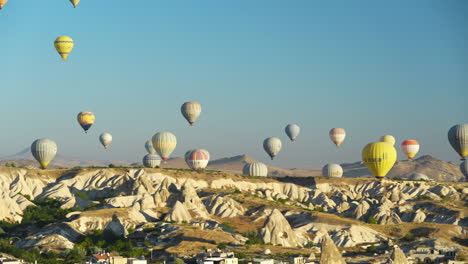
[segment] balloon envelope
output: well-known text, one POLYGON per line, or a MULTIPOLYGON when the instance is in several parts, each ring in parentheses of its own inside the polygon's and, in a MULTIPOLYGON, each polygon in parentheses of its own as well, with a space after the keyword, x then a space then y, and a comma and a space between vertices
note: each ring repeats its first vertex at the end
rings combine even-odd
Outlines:
POLYGON ((382 180, 390 170, 396 162, 397 156, 396 150, 391 144, 384 142, 375 142, 367 145, 363 148, 362 153, 362 159, 365 165, 378 180, 382 180))
POLYGON ((0 10, 3 8, 8 1, 9 0, 0 0, 0 10))
POLYGON ((150 168, 154 168, 158 166, 160 166, 161 160, 161 159, 157 154, 151 153, 146 155, 145 155, 142 161, 144 166, 150 168))
POLYGON ((396 142, 395 136, 394 138, 392 135, 385 135, 380 138, 380 142, 385 142, 391 144, 393 147, 396 142))
POLYGON ((465 181, 467 181, 468 183, 468 163, 466 160, 464 161, 460 164, 460 168, 462 172, 465 177, 465 181))
POLYGON ((285 132, 292 142, 294 142, 297 137, 300 133, 300 127, 296 124, 288 124, 285 128, 285 132))
POLYGON ((407 156, 409 160, 412 160, 418 152, 420 148, 418 141, 414 140, 406 140, 402 142, 401 147, 403 153, 407 156))
POLYGON ((330 139, 331 139, 334 144, 338 147, 342 144, 345 139, 346 135, 346 133, 344 129, 342 128, 332 128, 329 132, 330 139))
POLYGON ((46 169, 49 164, 54 158, 57 152, 57 146, 55 142, 51 140, 46 138, 42 138, 34 141, 31 146, 31 152, 34 158, 39 162, 42 169, 46 169))
POLYGON ((254 162, 252 163, 246 163, 243 167, 243 173, 244 175, 260 177, 267 177, 268 173, 268 169, 266 165, 260 162, 254 162))
POLYGON ((279 152, 281 150, 282 144, 280 139, 276 137, 271 137, 264 140, 263 145, 264 149, 271 158, 273 160, 274 158, 279 152))
POLYGON ((74 7, 75 9, 78 4, 79 4, 80 0, 70 0, 70 1, 74 7))
POLYGON ((170 132, 158 132, 153 136, 152 140, 153 146, 159 155, 164 161, 167 160, 170 155, 174 150, 177 144, 177 140, 175 135, 170 132))
POLYGON ((448 135, 448 139, 451 145, 454 149, 461 157, 463 159, 465 159, 468 155, 468 124, 459 124, 454 126, 449 130, 448 135))
POLYGON ((107 148, 112 142, 112 135, 108 133, 102 133, 99 138, 99 139, 101 143, 104 147, 104 148, 108 149, 107 148))
POLYGON ((67 60, 68 56, 71 52, 73 50, 74 44, 73 39, 67 36, 60 36, 55 40, 54 45, 56 50, 59 54, 61 57, 63 61, 67 60))
POLYGON ((205 151, 195 150, 189 153, 186 159, 186 162, 189 167, 194 170, 203 169, 207 167, 209 160, 209 156, 205 151))
POLYGON ((181 107, 181 112, 185 119, 189 122, 189 123, 191 127, 196 120, 197 120, 201 113, 201 106, 199 103, 195 102, 185 102, 181 107))
POLYGON ((156 151, 154 148, 151 140, 147 140, 149 141, 146 141, 145 146, 145 148, 149 154, 153 154, 157 152, 156 151))
POLYGON ((322 170, 322 175, 326 177, 342 177, 343 173, 343 171, 342 167, 338 164, 331 163, 326 165, 325 165, 322 170))
POLYGON ((95 120, 95 116, 92 112, 88 111, 84 111, 86 112, 80 112, 77 117, 78 122, 85 132, 87 132, 92 125, 94 124, 95 120))

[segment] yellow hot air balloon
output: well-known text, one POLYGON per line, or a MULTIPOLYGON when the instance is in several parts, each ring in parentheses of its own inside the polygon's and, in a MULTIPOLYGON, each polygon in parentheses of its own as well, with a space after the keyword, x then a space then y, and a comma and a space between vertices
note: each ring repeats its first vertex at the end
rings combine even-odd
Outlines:
POLYGON ((94 112, 85 111, 87 112, 80 112, 77 117, 77 120, 82 128, 84 129, 85 133, 87 133, 87 130, 94 124, 95 120, 95 115, 92 113, 94 112))
POLYGON ((367 144, 362 151, 362 159, 364 163, 371 172, 378 180, 382 181, 385 176, 391 169, 395 163, 397 159, 397 152, 395 148, 391 144, 384 142, 375 142, 367 144))
POLYGON ((395 137, 394 137, 391 135, 385 135, 380 138, 380 142, 385 142, 391 144, 393 147, 396 141, 395 137))
POLYGON ((8 1, 9 0, 0 0, 0 11, 8 1))
POLYGON ((60 36, 55 40, 54 45, 57 51, 60 55, 63 61, 65 61, 72 50, 74 46, 74 44, 73 39, 67 36, 60 36))
POLYGON ((78 4, 79 4, 80 0, 71 0, 70 1, 73 5, 75 9, 78 4))

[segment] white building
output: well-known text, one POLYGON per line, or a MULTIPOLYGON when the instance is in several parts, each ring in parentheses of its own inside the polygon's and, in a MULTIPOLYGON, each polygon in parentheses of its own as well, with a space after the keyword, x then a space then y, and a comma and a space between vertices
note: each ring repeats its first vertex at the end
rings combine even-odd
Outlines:
POLYGON ((145 259, 140 259, 142 258, 138 259, 134 258, 129 258, 127 264, 147 264, 147 260, 145 259))
POLYGON ((272 259, 253 258, 247 261, 248 264, 274 264, 274 260, 272 259))

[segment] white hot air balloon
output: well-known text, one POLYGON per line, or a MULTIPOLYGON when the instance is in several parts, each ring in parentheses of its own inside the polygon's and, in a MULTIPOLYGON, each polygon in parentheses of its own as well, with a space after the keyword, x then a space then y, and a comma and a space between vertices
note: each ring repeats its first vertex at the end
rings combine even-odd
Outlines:
POLYGON ((281 150, 282 144, 280 139, 276 137, 268 137, 270 138, 265 139, 263 143, 263 145, 264 149, 271 158, 273 160, 274 158, 279 152, 281 150))
POLYGON ((322 170, 322 175, 326 177, 342 177, 343 173, 343 171, 342 167, 338 164, 331 163, 326 165, 325 165, 322 170))
POLYGON ((258 162, 255 162, 251 163, 246 163, 243 168, 243 173, 244 175, 260 177, 267 177, 268 173, 268 169, 266 165, 262 163, 258 162))
POLYGON ((55 142, 51 140, 46 138, 42 138, 37 140, 32 143, 31 148, 31 152, 34 158, 39 162, 42 169, 46 169, 49 164, 54 158, 57 152, 57 146, 55 142))
POLYGON ((297 137, 300 133, 300 127, 296 124, 288 124, 285 128, 285 132, 292 142, 294 142, 297 137))
POLYGON ((209 153, 208 155, 205 149, 204 151, 198 150, 194 150, 189 153, 186 159, 186 162, 189 167, 194 170, 204 169, 207 167, 209 160, 209 153))
POLYGON ((152 155, 151 153, 146 155, 145 155, 142 161, 143 161, 143 165, 148 168, 154 168, 160 166, 161 160, 161 159, 158 155, 153 153, 152 155))
POLYGON ((195 102, 185 102, 181 107, 181 112, 185 119, 189 122, 190 126, 193 126, 194 122, 197 120, 201 113, 201 106, 199 103, 195 102))
POLYGON ((162 160, 166 161, 174 150, 176 148, 177 142, 176 136, 170 132, 159 132, 154 135, 152 139, 153 147, 154 147, 156 151, 162 159, 162 160))
POLYGON ((329 132, 329 136, 333 143, 338 147, 342 144, 346 137, 346 131, 342 128, 332 128, 329 132))
POLYGON ((104 148, 108 149, 107 148, 112 142, 112 135, 108 133, 102 133, 99 138, 99 139, 101 143, 104 147, 104 148))

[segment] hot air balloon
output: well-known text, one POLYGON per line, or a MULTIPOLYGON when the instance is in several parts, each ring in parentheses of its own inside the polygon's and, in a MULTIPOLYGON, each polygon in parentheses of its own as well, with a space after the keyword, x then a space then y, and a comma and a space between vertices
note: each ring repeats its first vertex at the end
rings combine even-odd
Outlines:
POLYGON ((49 164, 54 158, 57 152, 57 146, 55 142, 51 140, 46 138, 42 138, 34 141, 31 146, 31 152, 34 158, 39 162, 42 169, 46 169, 49 164))
POLYGON ((184 155, 184 160, 187 161, 187 159, 191 152, 195 150, 196 149, 192 149, 187 151, 186 152, 184 155))
POLYGON ((393 147, 396 141, 395 137, 394 137, 391 135, 385 135, 380 138, 380 142, 385 142, 391 144, 393 147))
POLYGON ((102 133, 99 138, 99 139, 101 143, 104 147, 104 148, 108 149, 107 148, 112 142, 112 135, 108 133, 102 133))
POLYGON ((209 161, 209 157, 205 151, 195 150, 190 152, 186 159, 186 162, 189 167, 194 170, 205 169, 207 166, 209 161))
POLYGON ((60 36, 55 40, 54 45, 56 50, 59 54, 61 57, 63 61, 67 60, 68 55, 70 54, 74 46, 74 44, 73 39, 67 36, 60 36))
POLYGON ((266 139, 265 139, 263 143, 264 150, 266 151, 273 161, 274 158, 279 152, 281 150, 282 144, 280 139, 276 137, 270 137, 266 139))
POLYGON ((145 148, 149 154, 153 154, 157 152, 156 151, 154 148, 151 140, 147 140, 149 141, 146 141, 145 146, 145 148))
POLYGON ((460 164, 460 168, 465 177, 465 181, 468 182, 468 163, 466 160, 464 161, 460 164))
POLYGON ((340 146, 345 139, 346 135, 346 133, 344 129, 342 128, 332 128, 329 132, 330 139, 331 139, 334 144, 338 147, 340 146))
POLYGON ((325 165, 322 170, 322 176, 329 177, 342 177, 343 173, 343 171, 342 167, 338 164, 331 163, 326 165, 325 165))
POLYGON ((78 4, 79 4, 80 0, 70 0, 70 1, 74 7, 75 9, 78 4))
POLYGON ((8 1, 9 0, 0 0, 0 11, 8 1))
POLYGON ((296 138, 300 133, 300 127, 296 124, 288 124, 285 128, 285 132, 292 142, 294 142, 296 138))
POLYGON ((412 160, 418 152, 420 147, 418 141, 414 140, 406 140, 402 142, 401 147, 401 148, 403 152, 408 158, 410 160, 412 160))
POLYGON ((254 162, 252 163, 246 163, 243 167, 243 174, 245 175, 259 177, 267 177, 268 173, 268 169, 266 165, 260 162, 254 162))
POLYGON ((87 133, 88 129, 94 124, 95 120, 95 116, 92 112, 86 111, 84 112, 80 112, 77 117, 77 119, 81 127, 84 129, 85 133, 87 133))
POLYGON ((448 139, 451 145, 460 156, 461 156, 462 160, 466 160, 465 159, 468 155, 468 124, 459 124, 454 126, 449 130, 448 135, 448 139))
POLYGON ((362 159, 364 163, 374 176, 380 181, 384 180, 383 179, 393 166, 395 164, 397 157, 397 153, 395 148, 391 144, 384 142, 374 142, 366 145, 362 151, 362 159))
POLYGON ((197 119, 200 115, 201 111, 201 106, 199 103, 195 102, 185 102, 181 107, 181 112, 182 114, 189 123, 191 127, 193 124, 197 119))
POLYGON ((143 165, 148 168, 154 168, 160 166, 161 160, 161 159, 158 155, 154 153, 150 153, 150 154, 145 155, 142 161, 143 161, 143 165))
POLYGON ((170 155, 174 150, 177 144, 177 140, 175 135, 169 132, 159 132, 154 135, 152 139, 153 147, 154 147, 156 151, 163 160, 166 161, 170 155))

